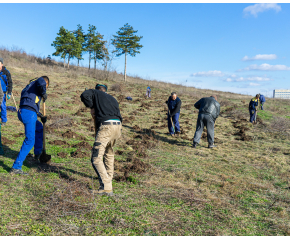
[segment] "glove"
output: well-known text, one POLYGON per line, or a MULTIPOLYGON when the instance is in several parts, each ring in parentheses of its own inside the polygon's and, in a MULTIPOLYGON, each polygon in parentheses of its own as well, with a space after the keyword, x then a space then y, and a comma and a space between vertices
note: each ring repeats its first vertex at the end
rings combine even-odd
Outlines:
POLYGON ((250 112, 253 114, 256 112, 253 110, 250 112))
POLYGON ((11 94, 8 94, 7 97, 8 101, 11 97, 11 94))
POLYGON ((47 99, 47 94, 46 93, 42 96, 43 98, 44 103, 47 99))
POLYGON ((44 125, 45 124, 47 120, 47 116, 41 116, 41 121, 44 125))

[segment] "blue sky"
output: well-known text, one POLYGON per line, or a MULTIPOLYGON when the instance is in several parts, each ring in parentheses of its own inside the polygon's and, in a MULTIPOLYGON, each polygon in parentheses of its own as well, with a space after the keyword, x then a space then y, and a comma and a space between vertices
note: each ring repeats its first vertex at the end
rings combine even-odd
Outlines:
MULTIPOLYGON (((125 23, 129 23, 142 37, 141 44, 144 46, 135 57, 127 57, 127 74, 134 75, 153 80, 159 80, 202 88, 248 94, 253 95, 259 92, 271 97, 273 89, 289 89, 290 54, 289 45, 290 4, 280 4, 242 3, 238 4, 226 3, 189 3, 185 4, 169 3, 156 4, 152 3, 139 4, 129 3, 92 3, 86 4, 74 3, 57 4, 53 3, 39 4, 17 3, 11 4, 1 3, 2 31, 0 45, 10 48, 14 46, 39 56, 46 56, 53 53, 55 49, 50 45, 54 40, 59 29, 62 25, 69 30, 75 30, 78 23, 86 31, 89 24, 95 25, 98 31, 107 39, 118 31, 125 23)), ((119 72, 123 72, 124 64, 124 55, 113 60, 113 68, 119 72)), ((85 59, 80 63, 84 66, 88 66, 88 54, 84 54, 85 59)))

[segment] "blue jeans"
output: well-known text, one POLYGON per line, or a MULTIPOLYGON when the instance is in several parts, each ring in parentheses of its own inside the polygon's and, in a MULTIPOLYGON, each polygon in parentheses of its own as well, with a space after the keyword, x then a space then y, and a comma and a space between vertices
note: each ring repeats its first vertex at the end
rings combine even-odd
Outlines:
POLYGON ((43 145, 43 127, 42 123, 37 120, 37 116, 36 112, 30 110, 24 109, 19 109, 18 113, 18 117, 20 121, 24 124, 26 138, 23 142, 21 149, 12 167, 12 168, 17 169, 21 169, 24 161, 26 157, 30 151, 33 147, 34 145, 34 154, 36 155, 41 154, 43 145))
POLYGON ((7 116, 6 103, 6 95, 5 93, 3 99, 0 109, 1 107, 1 114, 2 112, 1 119, 3 123, 5 122, 6 124, 7 120, 7 116))
MULTIPOLYGON (((176 113, 173 117, 172 115, 172 121, 175 129, 175 133, 180 132, 180 127, 178 119, 179 120, 180 113, 176 113)), ((168 126, 169 132, 170 134, 174 134, 174 130, 172 125, 171 122, 169 115, 168 118, 168 126)))

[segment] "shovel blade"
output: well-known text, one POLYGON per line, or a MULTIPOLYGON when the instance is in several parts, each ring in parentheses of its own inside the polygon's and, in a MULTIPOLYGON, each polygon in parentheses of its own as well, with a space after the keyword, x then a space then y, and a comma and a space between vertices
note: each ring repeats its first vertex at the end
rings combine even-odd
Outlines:
POLYGON ((48 163, 46 164, 50 163, 51 159, 51 155, 47 155, 45 150, 44 150, 41 155, 39 159, 40 162, 43 163, 48 163))

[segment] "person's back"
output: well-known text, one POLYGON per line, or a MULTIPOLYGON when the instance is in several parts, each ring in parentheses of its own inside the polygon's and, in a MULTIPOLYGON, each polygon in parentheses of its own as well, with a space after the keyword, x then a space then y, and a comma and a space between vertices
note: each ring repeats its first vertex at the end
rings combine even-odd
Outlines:
POLYGON ((210 115, 212 116, 214 120, 219 116, 220 110, 220 104, 216 101, 214 97, 206 97, 199 100, 199 101, 195 103, 194 107, 198 109, 199 109, 199 114, 205 114, 210 115))
POLYGON ((40 77, 40 78, 33 80, 22 90, 21 95, 20 104, 20 108, 27 109, 35 112, 38 113, 40 108, 40 102, 43 96, 46 95, 46 81, 43 79, 45 78, 40 77))

